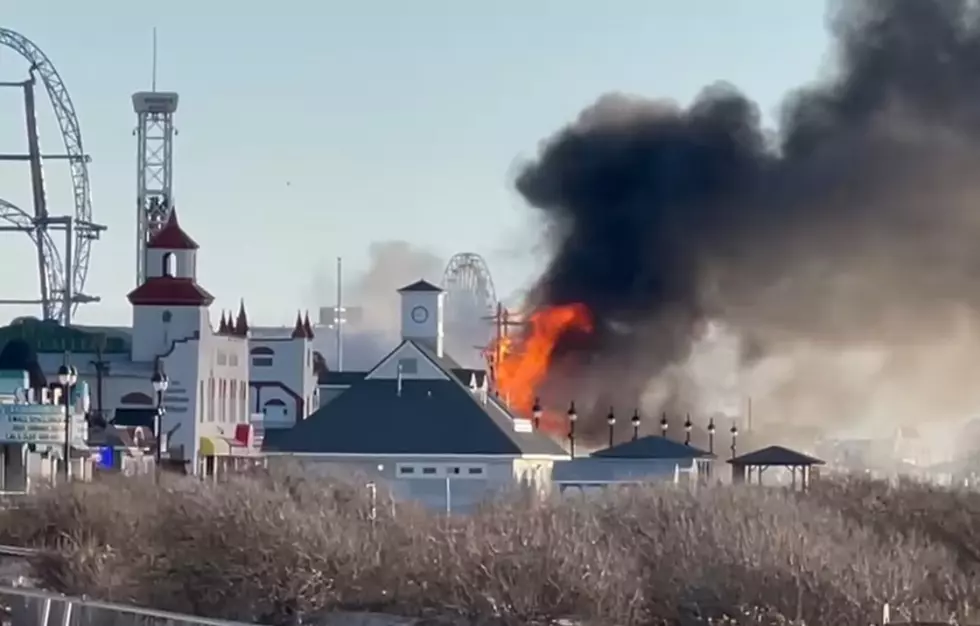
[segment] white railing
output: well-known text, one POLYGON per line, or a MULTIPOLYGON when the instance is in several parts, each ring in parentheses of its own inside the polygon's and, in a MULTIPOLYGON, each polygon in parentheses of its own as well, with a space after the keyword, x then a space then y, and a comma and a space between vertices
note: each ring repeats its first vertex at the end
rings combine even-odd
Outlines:
POLYGON ((11 626, 255 626, 249 624, 171 613, 167 612, 64 596, 42 591, 0 586, 0 626, 11 626))

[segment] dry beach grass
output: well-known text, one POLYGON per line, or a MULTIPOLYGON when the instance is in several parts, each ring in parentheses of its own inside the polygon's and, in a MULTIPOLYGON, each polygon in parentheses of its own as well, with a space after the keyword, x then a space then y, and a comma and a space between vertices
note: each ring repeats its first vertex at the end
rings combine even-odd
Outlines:
POLYGON ((593 624, 679 624, 720 623, 735 616, 741 624, 867 625, 877 620, 884 602, 893 605, 893 617, 971 621, 970 599, 980 597, 980 530, 975 521, 980 510, 980 494, 909 483, 896 485, 856 478, 820 483, 807 495, 749 488, 704 489, 695 494, 668 486, 613 492, 594 498, 538 501, 522 493, 511 494, 471 515, 449 518, 408 506, 379 506, 372 524, 368 494, 361 481, 306 478, 288 473, 238 478, 216 486, 186 479, 166 481, 160 488, 144 480, 113 480, 42 491, 22 508, 0 514, 1 542, 54 548, 52 554, 33 564, 36 577, 46 586, 64 592, 182 612, 271 624, 291 624, 330 611, 372 611, 463 623, 534 624, 565 618, 593 624))

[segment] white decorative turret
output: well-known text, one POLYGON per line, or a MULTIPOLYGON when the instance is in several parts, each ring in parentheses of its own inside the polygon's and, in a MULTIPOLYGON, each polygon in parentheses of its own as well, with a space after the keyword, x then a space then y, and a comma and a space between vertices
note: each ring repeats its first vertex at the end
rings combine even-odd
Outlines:
POLYGON ((401 298, 401 326, 403 339, 416 341, 429 345, 439 357, 443 357, 444 345, 444 302, 445 292, 440 288, 424 280, 420 280, 398 290, 401 298))
POLYGON ((146 245, 146 280, 129 294, 128 298, 133 307, 133 338, 132 359, 137 362, 149 362, 169 351, 174 341, 196 337, 210 332, 211 326, 208 317, 208 307, 213 301, 213 296, 196 283, 196 257, 198 245, 178 224, 176 209, 171 209, 167 222, 146 245))

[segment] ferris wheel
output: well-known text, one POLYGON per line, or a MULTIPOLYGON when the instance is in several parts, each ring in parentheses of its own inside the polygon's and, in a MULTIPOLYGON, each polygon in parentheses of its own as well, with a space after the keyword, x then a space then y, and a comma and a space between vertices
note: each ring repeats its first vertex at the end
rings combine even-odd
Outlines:
POLYGON ((478 253, 458 253, 451 258, 445 269, 442 280, 442 287, 446 291, 445 320, 447 340, 457 354, 473 351, 489 342, 492 336, 493 324, 487 319, 493 315, 497 302, 497 298, 492 278, 486 262, 478 253))

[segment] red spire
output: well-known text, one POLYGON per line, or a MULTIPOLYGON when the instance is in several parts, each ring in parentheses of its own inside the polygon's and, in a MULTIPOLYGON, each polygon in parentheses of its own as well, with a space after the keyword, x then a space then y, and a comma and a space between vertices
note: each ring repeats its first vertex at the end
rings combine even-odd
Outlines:
POLYGON ((308 311, 307 311, 304 318, 303 323, 303 328, 305 335, 306 339, 314 339, 314 334, 312 326, 310 320, 308 311))
POLYGON ((234 329, 234 334, 240 337, 248 337, 250 330, 243 300, 241 300, 240 307, 234 329))
POLYGON ((298 310, 293 331, 292 330, 291 337, 293 339, 304 338, 306 335, 301 316, 298 310))
POLYGON ((193 250, 197 250, 200 246, 183 230, 179 224, 175 208, 172 208, 166 222, 162 228, 153 235, 147 245, 148 249, 193 250))

